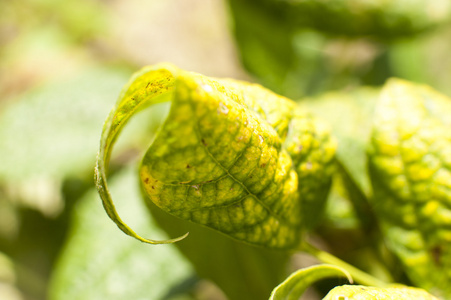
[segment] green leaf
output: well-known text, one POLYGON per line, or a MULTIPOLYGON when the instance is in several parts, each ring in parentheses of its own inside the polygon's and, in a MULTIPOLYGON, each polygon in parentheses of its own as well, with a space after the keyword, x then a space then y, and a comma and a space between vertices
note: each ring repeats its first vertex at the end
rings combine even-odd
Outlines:
MULTIPOLYGON (((368 201, 372 194, 370 180, 367 171, 367 146, 370 140, 372 125, 372 117, 374 113, 374 108, 380 93, 380 89, 365 87, 361 87, 346 92, 342 91, 329 92, 317 97, 302 99, 300 104, 308 109, 315 116, 323 120, 327 120, 331 126, 333 135, 337 138, 338 144, 336 159, 338 162, 338 172, 335 173, 334 183, 335 189, 331 195, 335 197, 329 201, 330 205, 338 204, 332 201, 337 200, 343 203, 343 197, 352 203, 356 214, 364 230, 368 232, 375 224, 368 201)), ((334 207, 333 215, 337 212, 334 207)), ((346 221, 343 219, 337 221, 346 221)))
POLYGON ((0 181, 13 182, 32 180, 41 177, 59 180, 65 177, 73 177, 82 178, 91 176, 92 170, 92 164, 95 160, 98 137, 98 129, 109 109, 111 100, 121 90, 117 86, 122 84, 130 74, 125 72, 111 69, 90 69, 79 73, 75 76, 42 86, 24 94, 19 98, 5 104, 0 112, 0 137, 1 141, 0 156, 9 158, 0 164, 0 181))
POLYGON ((369 164, 374 193, 373 205, 381 220, 388 245, 399 257, 406 267, 406 271, 413 283, 448 299, 451 295, 451 247, 449 247, 451 240, 451 130, 451 100, 428 87, 392 78, 385 86, 376 110, 372 138, 372 146, 369 152, 369 164))
MULTIPOLYGON (((62 191, 63 182, 68 179, 82 180, 85 185, 92 184, 92 166, 95 162, 99 128, 111 105, 111 99, 120 91, 119 87, 130 74, 122 70, 109 68, 94 68, 81 71, 75 75, 40 87, 23 94, 18 98, 4 104, 0 112, 0 157, 7 157, 0 165, 0 185, 5 192, 4 199, 39 210, 46 216, 57 216, 64 207, 62 191)), ((135 126, 136 135, 125 138, 126 147, 118 145, 121 152, 133 146, 142 134, 137 134, 140 128, 135 126)), ((1 219, 0 224, 7 221, 7 217, 1 219)), ((11 228, 11 225, 6 225, 1 228, 11 228)))
MULTIPOLYGON (((359 0, 241 0, 229 0, 235 38, 243 66, 265 86, 278 93, 295 99, 308 95, 315 95, 325 91, 362 84, 381 85, 390 75, 397 63, 390 60, 386 50, 388 45, 385 41, 391 41, 405 37, 416 37, 421 33, 446 23, 450 19, 451 5, 447 0, 428 1, 424 0, 401 0, 395 1, 375 0, 371 1, 359 0)), ((408 58, 409 69, 414 65, 408 58)))
POLYGON ((323 300, 371 300, 375 299, 382 300, 401 300, 405 299, 418 300, 439 300, 422 289, 407 287, 396 287, 384 288, 370 287, 358 285, 344 285, 342 286, 336 287, 329 292, 323 300))
POLYGON ((283 282, 273 290, 269 299, 272 300, 296 300, 300 298, 307 288, 317 281, 332 277, 346 277, 352 284, 352 278, 346 270, 340 267, 332 265, 327 265, 318 265, 302 269, 297 271, 292 274, 283 282))
POLYGON ((330 136, 329 126, 325 123, 315 118, 308 112, 302 108, 298 107, 293 111, 293 117, 290 123, 290 129, 286 138, 284 145, 292 159, 295 170, 298 176, 298 187, 299 195, 302 205, 302 216, 303 224, 309 228, 313 228, 322 220, 321 215, 325 209, 325 205, 332 181, 332 175, 335 170, 335 161, 334 157, 337 146, 336 140, 330 136))
MULTIPOLYGON (((49 299, 150 299, 163 299, 173 288, 194 275, 191 265, 184 259, 172 244, 165 247, 148 247, 144 244, 138 244, 119 232, 104 213, 96 191, 92 189, 78 202, 73 211, 69 238, 53 271, 49 292, 49 299)), ((111 183, 112 193, 119 199, 116 203, 127 219, 138 229, 151 228, 155 235, 165 238, 165 234, 153 222, 149 222, 149 216, 146 212, 146 208, 141 200, 137 170, 130 167, 116 174, 111 183)))
POLYGON ((148 205, 154 219, 162 229, 166 231, 169 236, 174 236, 185 230, 190 232, 189 238, 175 244, 186 258, 190 261, 199 277, 211 280, 227 295, 228 299, 238 300, 257 299, 265 299, 271 292, 272 288, 285 279, 287 264, 292 254, 288 251, 283 251, 258 247, 237 241, 209 228, 174 217, 159 208, 149 201, 148 205))
POLYGON ((318 0, 310 0, 300 1, 296 0, 276 1, 272 0, 273 6, 283 6, 286 11, 288 19, 295 25, 301 27, 310 27, 334 35, 361 36, 372 36, 382 40, 386 40, 419 34, 440 24, 444 24, 449 18, 451 10, 451 4, 447 1, 435 1, 419 0, 413 2, 409 0, 387 1, 381 0, 368 2, 363 0, 352 1, 348 0, 337 0, 326 2, 318 0))
POLYGON ((343 166, 352 179, 364 193, 368 196, 370 195, 370 181, 367 175, 366 168, 367 162, 366 151, 367 145, 370 139, 372 126, 372 117, 374 113, 374 108, 380 93, 379 89, 367 87, 363 87, 344 92, 331 92, 325 93, 318 97, 302 99, 300 103, 315 115, 323 120, 327 120, 331 126, 333 135, 337 138, 339 144, 336 155, 337 159, 343 166))
MULTIPOLYGON (((335 145, 323 128, 307 120, 304 113, 289 99, 279 96, 257 85, 231 80, 211 79, 195 73, 186 72, 168 65, 145 68, 135 75, 124 89, 118 103, 105 124, 96 169, 96 183, 108 214, 124 232, 142 241, 150 243, 167 243, 179 240, 184 237, 166 241, 147 240, 137 235, 118 216, 106 186, 106 169, 113 144, 121 129, 132 115, 144 106, 171 100, 171 109, 167 118, 144 157, 140 169, 140 175, 145 189, 151 201, 164 210, 178 217, 216 229, 236 239, 253 244, 277 248, 294 248, 299 241, 303 221, 302 202, 298 192, 317 194, 316 199, 321 203, 326 194, 320 188, 327 189, 331 181, 324 178, 324 186, 316 186, 311 190, 304 186, 298 190, 298 185, 312 180, 303 177, 327 176, 330 170, 327 166, 333 158, 335 145)), ((312 195, 308 197, 308 201, 316 197, 312 195)))

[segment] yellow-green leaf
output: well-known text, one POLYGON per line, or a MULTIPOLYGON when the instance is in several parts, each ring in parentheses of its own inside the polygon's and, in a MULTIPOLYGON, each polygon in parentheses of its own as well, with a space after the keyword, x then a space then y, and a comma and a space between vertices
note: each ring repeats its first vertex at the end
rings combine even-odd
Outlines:
POLYGON ((402 300, 406 299, 413 300, 438 300, 437 298, 428 293, 424 290, 418 288, 406 287, 394 287, 384 288, 370 287, 358 285, 344 285, 336 287, 329 292, 323 300, 371 300, 375 299, 380 300, 402 300))
POLYGON ((406 267, 407 274, 415 284, 439 295, 451 296, 451 230, 451 100, 426 86, 413 84, 402 80, 392 79, 385 86, 376 109, 372 139, 372 146, 369 152, 369 164, 374 193, 373 204, 381 220, 389 247, 398 255, 406 267))
POLYGON ((132 115, 142 108, 155 103, 171 101, 171 108, 169 114, 143 159, 140 170, 140 174, 144 188, 151 201, 164 210, 176 216, 220 231, 236 239, 253 244, 276 248, 292 248, 298 243, 304 221, 303 198, 322 203, 330 181, 330 165, 336 147, 324 128, 316 123, 291 100, 277 95, 259 86, 229 79, 214 79, 181 70, 169 64, 145 68, 136 74, 124 89, 116 106, 105 123, 96 171, 96 182, 105 207, 109 215, 125 233, 148 243, 165 243, 179 240, 161 241, 148 240, 139 236, 120 220, 106 187, 106 170, 113 143, 124 125, 132 115), (310 190, 305 183, 314 178, 321 178, 321 183, 310 190))
POLYGON ((283 282, 273 290, 269 299, 270 300, 295 300, 299 299, 308 287, 319 280, 332 277, 346 277, 352 284, 352 279, 349 273, 343 268, 337 266, 324 264, 322 265, 317 265, 298 270, 292 274, 283 282))

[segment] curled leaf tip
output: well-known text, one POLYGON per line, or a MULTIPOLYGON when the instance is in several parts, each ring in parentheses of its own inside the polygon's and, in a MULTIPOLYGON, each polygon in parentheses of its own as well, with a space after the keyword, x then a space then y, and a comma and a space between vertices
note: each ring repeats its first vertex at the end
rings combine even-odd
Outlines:
POLYGON ((346 269, 335 265, 326 264, 322 264, 301 269, 293 273, 283 282, 273 290, 269 299, 270 300, 288 300, 299 299, 308 287, 320 280, 333 277, 346 277, 348 281, 352 284, 353 282, 351 275, 346 269))
POLYGON ((178 69, 171 65, 162 64, 152 67, 146 67, 134 75, 121 93, 119 100, 104 126, 99 154, 96 183, 107 213, 122 231, 144 242, 153 244, 179 241, 186 236, 166 241, 147 240, 137 235, 119 218, 107 188, 106 179, 106 170, 112 147, 121 130, 130 118, 143 107, 167 101, 171 103, 170 110, 158 133, 144 156, 140 168, 141 184, 150 201, 171 215, 214 229, 243 242, 272 248, 291 249, 297 245, 306 226, 306 211, 310 206, 306 202, 323 202, 326 195, 317 191, 327 191, 330 180, 318 180, 329 176, 328 167, 333 160, 335 148, 327 133, 308 116, 296 107, 296 103, 257 85, 229 79, 216 79, 178 69), (316 183, 314 188, 310 188, 312 182, 316 183))

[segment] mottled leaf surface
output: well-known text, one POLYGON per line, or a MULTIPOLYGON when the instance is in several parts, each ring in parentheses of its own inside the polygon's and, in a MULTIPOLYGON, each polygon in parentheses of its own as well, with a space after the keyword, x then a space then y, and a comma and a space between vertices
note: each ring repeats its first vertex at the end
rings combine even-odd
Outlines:
POLYGON ((420 300, 438 300, 438 299, 425 291, 421 289, 409 287, 400 287, 384 288, 370 287, 358 285, 344 285, 342 286, 336 287, 329 292, 323 300, 371 300, 375 299, 382 300, 399 300, 403 299, 420 300))
POLYGON ((292 274, 283 282, 273 290, 269 299, 272 300, 296 300, 300 298, 307 288, 317 281, 328 278, 333 277, 346 277, 351 282, 353 282, 348 272, 342 268, 332 265, 318 265, 298 270, 292 274))
POLYGON ((411 280, 417 285, 446 298, 451 296, 451 248, 449 247, 451 238, 451 100, 426 86, 416 85, 402 80, 392 79, 385 86, 376 110, 372 138, 372 145, 369 155, 370 170, 374 193, 373 205, 383 223, 384 230, 388 244, 401 259, 411 280))
POLYGON ((171 111, 143 159, 140 172, 144 187, 151 201, 164 210, 174 215, 218 230, 236 239, 250 243, 275 248, 290 248, 295 246, 299 240, 303 223, 302 197, 310 192, 309 201, 316 197, 322 202, 330 180, 324 178, 321 193, 317 193, 318 187, 299 189, 298 185, 308 182, 309 172, 318 178, 322 175, 327 177, 331 170, 327 166, 333 158, 336 143, 331 141, 324 128, 311 121, 304 121, 307 117, 291 100, 277 95, 257 85, 231 80, 213 79, 165 65, 145 68, 134 76, 122 93, 118 103, 105 124, 97 169, 97 184, 108 213, 123 231, 143 241, 152 243, 171 242, 146 240, 137 235, 121 221, 116 212, 106 189, 106 166, 111 151, 111 147, 122 127, 135 112, 147 105, 164 101, 171 101, 171 111))
POLYGON ((162 229, 166 231, 169 236, 175 236, 185 231, 189 231, 189 237, 180 242, 174 244, 191 263, 199 277, 211 280, 227 295, 228 299, 240 300, 257 299, 266 299, 274 287, 286 277, 287 264, 291 255, 290 251, 281 251, 277 249, 269 249, 255 246, 240 242, 209 228, 173 216, 165 212, 149 201, 147 203, 154 219, 162 229))

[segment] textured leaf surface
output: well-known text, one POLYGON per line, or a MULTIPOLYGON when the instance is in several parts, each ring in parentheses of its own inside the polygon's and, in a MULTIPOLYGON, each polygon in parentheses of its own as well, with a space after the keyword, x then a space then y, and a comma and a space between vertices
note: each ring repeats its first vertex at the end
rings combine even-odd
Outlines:
POLYGON ((282 251, 278 249, 268 249, 254 246, 234 240, 214 230, 173 216, 165 212, 149 201, 148 205, 154 219, 162 229, 166 231, 169 236, 175 236, 181 232, 190 231, 189 238, 175 244, 186 258, 190 261, 199 277, 211 280, 227 295, 228 299, 238 300, 259 299, 266 299, 274 287, 286 277, 287 264, 291 256, 291 251, 282 251))
MULTIPOLYGON (((162 242, 142 239, 122 222, 116 212, 106 189, 105 170, 112 144, 122 127, 133 114, 143 106, 164 101, 171 101, 171 109, 166 120, 142 161, 140 172, 144 187, 151 201, 164 210, 176 216, 213 228, 239 240, 275 248, 293 248, 299 240, 303 218, 299 190, 305 195, 309 194, 309 201, 316 197, 322 202, 325 194, 318 195, 319 187, 315 186, 312 190, 298 189, 298 185, 308 181, 309 173, 320 179, 322 174, 327 177, 330 170, 327 166, 333 158, 336 144, 329 139, 325 129, 310 120, 288 99, 277 95, 257 85, 230 80, 211 79, 201 75, 183 71, 171 66, 157 66, 144 69, 135 75, 124 90, 116 107, 105 124, 98 163, 97 184, 108 214, 127 233, 143 241, 154 243, 162 242)), ((326 190, 330 181, 326 178, 323 182, 326 190)))
POLYGON ((332 265, 317 265, 311 267, 305 268, 297 271, 292 274, 283 282, 273 290, 269 299, 272 300, 296 300, 300 298, 307 288, 317 281, 327 278, 334 277, 347 277, 350 282, 352 282, 352 279, 347 271, 339 267, 332 265))
POLYGON ((302 205, 302 214, 303 224, 309 228, 315 227, 322 220, 321 215, 324 210, 325 203, 331 186, 332 173, 334 172, 334 157, 337 146, 336 140, 330 137, 329 126, 313 117, 302 108, 298 107, 294 110, 293 117, 290 123, 290 129, 286 139, 284 145, 291 157, 298 176, 298 187, 299 195, 302 205))
POLYGON ((431 295, 422 289, 407 287, 380 288, 355 285, 344 285, 342 286, 336 287, 329 292, 323 300, 371 300, 375 299, 382 300, 402 300, 406 299, 417 300, 438 300, 437 298, 431 295))
POLYGON ((402 260, 411 279, 415 284, 439 295, 451 296, 451 248, 449 247, 451 238, 451 100, 428 87, 412 84, 406 81, 391 79, 384 88, 376 112, 372 137, 372 148, 369 154, 370 170, 374 192, 374 206, 383 222, 385 234, 390 246, 402 260))
MULTIPOLYGON (((165 247, 149 247, 144 244, 138 244, 121 233, 108 218, 104 213, 95 190, 90 190, 75 207, 71 225, 70 237, 63 249, 62 254, 53 272, 48 299, 164 299, 173 287, 177 286, 194 275, 191 265, 172 244, 165 247)), ((111 192, 119 198, 116 203, 126 218, 138 229, 151 228, 155 235, 165 238, 165 234, 150 220, 143 203, 139 191, 137 169, 130 167, 115 175, 111 183, 111 192)))

